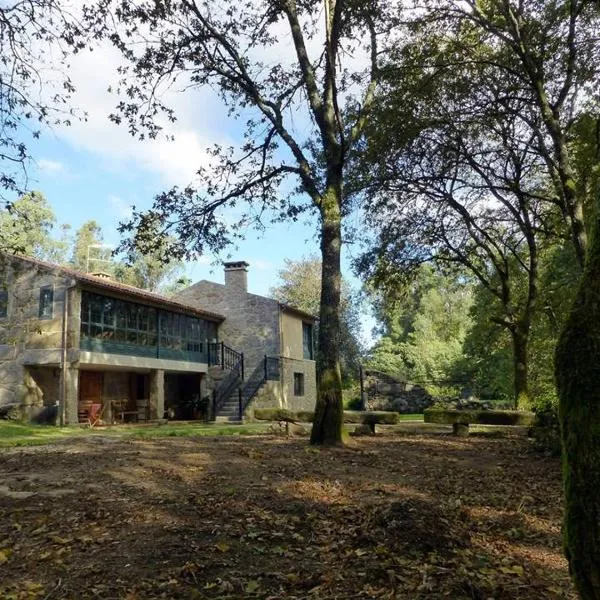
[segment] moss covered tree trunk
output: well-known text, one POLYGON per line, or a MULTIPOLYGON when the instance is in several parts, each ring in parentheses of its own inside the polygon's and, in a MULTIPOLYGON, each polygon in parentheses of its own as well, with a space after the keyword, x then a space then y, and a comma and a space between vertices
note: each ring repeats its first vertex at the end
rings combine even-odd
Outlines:
POLYGON ((317 400, 311 436, 311 444, 335 445, 342 443, 343 408, 342 397, 342 385, 339 355, 340 324, 341 262, 341 212, 340 207, 341 185, 334 185, 329 188, 323 199, 321 211, 322 230, 321 234, 322 272, 320 318, 318 337, 317 380, 317 400))
POLYGON ((596 223, 588 249, 584 271, 576 299, 557 347, 555 367, 559 401, 559 411, 563 449, 563 472, 566 503, 564 525, 564 544, 573 580, 582 600, 600 600, 600 197, 596 209, 596 223))
POLYGON ((528 408, 530 404, 529 386, 528 379, 528 348, 529 328, 528 324, 518 323, 511 331, 513 350, 514 388, 514 406, 515 410, 521 408, 528 408))

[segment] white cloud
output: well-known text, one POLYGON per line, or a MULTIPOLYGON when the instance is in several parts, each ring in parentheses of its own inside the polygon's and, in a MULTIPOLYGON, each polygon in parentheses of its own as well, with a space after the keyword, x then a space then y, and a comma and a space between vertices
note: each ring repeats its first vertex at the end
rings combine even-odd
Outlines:
POLYGON ((265 260, 257 259, 250 259, 249 262, 251 267, 261 271, 273 271, 274 267, 273 263, 265 260))
POLYGON ((120 218, 127 218, 131 217, 132 213, 132 209, 130 205, 121 198, 115 195, 111 195, 108 197, 108 201, 115 215, 120 218))
POLYGON ((111 46, 105 45, 92 52, 83 52, 73 58, 70 76, 77 90, 72 101, 79 111, 87 113, 86 120, 74 120, 70 126, 56 132, 75 147, 94 153, 102 159, 101 165, 108 169, 127 172, 136 167, 157 175, 164 186, 185 186, 193 180, 200 166, 209 167, 209 158, 205 148, 217 142, 232 143, 222 133, 220 113, 225 113, 211 93, 202 94, 190 92, 180 94, 174 91, 166 94, 168 104, 174 106, 178 122, 165 124, 165 135, 156 139, 140 141, 129 134, 126 124, 117 125, 109 121, 108 115, 113 112, 118 98, 106 90, 118 80, 117 68, 120 63, 120 56, 111 46), (171 142, 166 135, 176 138, 171 142))
POLYGON ((42 158, 37 161, 37 165, 39 170, 44 173, 50 174, 54 174, 65 173, 66 171, 65 165, 62 162, 49 159, 42 158))

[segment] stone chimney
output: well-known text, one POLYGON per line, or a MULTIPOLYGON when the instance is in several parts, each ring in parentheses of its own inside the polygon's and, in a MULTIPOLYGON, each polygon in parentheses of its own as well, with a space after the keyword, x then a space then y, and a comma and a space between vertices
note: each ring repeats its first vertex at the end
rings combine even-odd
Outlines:
POLYGON ((90 275, 97 278, 107 280, 112 280, 113 278, 111 274, 105 272, 99 271, 95 271, 97 272, 92 272, 88 274, 90 275))
POLYGON ((240 292, 247 293, 247 271, 250 264, 244 261, 236 261, 234 262, 225 262, 224 266, 225 284, 226 288, 240 292))

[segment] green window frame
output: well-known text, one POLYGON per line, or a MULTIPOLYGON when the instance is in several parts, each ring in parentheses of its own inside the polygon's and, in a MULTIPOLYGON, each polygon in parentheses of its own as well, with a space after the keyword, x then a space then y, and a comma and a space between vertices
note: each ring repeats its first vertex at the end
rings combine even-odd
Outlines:
POLYGON ((310 323, 302 322, 303 344, 303 359, 314 360, 314 348, 313 329, 313 325, 310 323))
POLYGON ((93 293, 83 290, 81 302, 81 347, 94 350, 128 354, 127 353, 179 360, 206 360, 207 336, 212 333, 211 322, 198 318, 93 293))

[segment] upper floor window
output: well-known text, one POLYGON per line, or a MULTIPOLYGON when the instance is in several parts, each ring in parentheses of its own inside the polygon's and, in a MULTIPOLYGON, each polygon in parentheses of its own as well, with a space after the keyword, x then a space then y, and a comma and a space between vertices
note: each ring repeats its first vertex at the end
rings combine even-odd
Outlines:
POLYGON ((8 292, 4 290, 0 290, 0 318, 5 318, 7 317, 8 309, 8 292))
POLYGON ((53 319, 53 299, 54 291, 53 286, 44 286, 40 288, 39 305, 39 319, 53 319))
POLYGON ((304 396, 305 393, 304 388, 304 373, 294 372, 294 396, 304 396))
POLYGON ((303 337, 303 358, 306 359, 313 360, 314 356, 313 325, 309 323, 302 323, 303 337))

